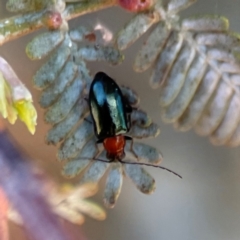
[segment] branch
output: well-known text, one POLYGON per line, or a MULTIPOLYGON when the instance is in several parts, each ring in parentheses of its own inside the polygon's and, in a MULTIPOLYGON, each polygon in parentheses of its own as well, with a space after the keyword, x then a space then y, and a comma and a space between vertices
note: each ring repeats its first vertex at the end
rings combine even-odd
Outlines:
POLYGON ((46 10, 43 11, 25 14, 17 16, 12 17, 7 19, 4 19, 0 21, 0 46, 9 41, 22 36, 30 33, 42 27, 43 27, 43 18, 46 12, 46 10))
POLYGON ((112 6, 116 5, 116 1, 114 0, 103 0, 99 1, 89 1, 72 4, 68 4, 64 12, 64 16, 66 17, 66 20, 69 20, 86 14, 89 13, 101 10, 112 6))
MULTIPOLYGON (((11 40, 23 36, 39 29, 46 25, 46 19, 49 15, 49 11, 50 10, 46 9, 38 12, 24 14, 1 20, 0 23, 0 46, 11 40)), ((78 3, 67 4, 66 8, 62 14, 65 19, 68 20, 78 17, 82 15, 103 9, 112 6, 116 4, 116 0, 104 0, 100 1, 89 1, 78 3)))

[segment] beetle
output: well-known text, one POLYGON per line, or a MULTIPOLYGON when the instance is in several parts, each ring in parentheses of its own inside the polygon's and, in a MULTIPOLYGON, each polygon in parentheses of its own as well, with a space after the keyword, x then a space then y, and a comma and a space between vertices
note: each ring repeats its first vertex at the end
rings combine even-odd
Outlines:
POLYGON ((131 118, 132 108, 128 102, 124 97, 120 88, 115 81, 106 74, 102 72, 98 72, 95 76, 91 84, 89 92, 89 103, 90 113, 92 117, 93 121, 95 134, 98 140, 97 143, 102 143, 107 153, 107 158, 112 161, 117 160, 123 159, 125 155, 124 150, 126 140, 132 140, 132 138, 128 136, 122 135, 128 133, 131 127, 131 118))
MULTIPOLYGON (((124 97, 120 88, 115 81, 106 74, 102 72, 98 72, 95 76, 90 86, 88 101, 91 116, 92 116, 95 134, 97 138, 97 143, 103 143, 104 148, 107 152, 106 156, 109 161, 108 162, 118 161, 125 164, 134 164, 150 166, 160 168, 168 171, 176 175, 181 178, 181 176, 171 170, 167 168, 146 163, 134 162, 128 162, 121 160, 125 157, 124 147, 125 149, 126 140, 131 140, 133 145, 133 139, 126 135, 129 131, 131 127, 131 119, 132 107, 124 97)), ((98 161, 107 162, 105 160, 95 158, 93 159, 98 161)))

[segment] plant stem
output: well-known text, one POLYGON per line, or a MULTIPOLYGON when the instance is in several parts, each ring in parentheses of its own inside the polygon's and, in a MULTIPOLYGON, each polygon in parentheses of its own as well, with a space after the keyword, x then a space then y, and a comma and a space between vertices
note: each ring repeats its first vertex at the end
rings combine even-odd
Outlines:
MULTIPOLYGON (((22 36, 30 33, 44 26, 43 22, 47 9, 37 12, 24 14, 1 20, 0 23, 0 46, 9 41, 22 36)), ((72 3, 67 4, 65 9, 62 15, 68 20, 75 18, 82 15, 96 11, 116 5, 116 0, 87 0, 79 3, 72 3)))
POLYGON ((42 11, 40 12, 30 13, 12 17, 7 19, 4 19, 0 21, 0 46, 9 41, 27 34, 36 30, 43 26, 42 20, 44 16, 45 12, 46 11, 42 11))
POLYGON ((93 12, 116 5, 116 1, 114 0, 91 0, 89 1, 72 4, 68 4, 65 9, 64 14, 66 18, 66 20, 70 20, 70 19, 78 17, 85 14, 93 12))

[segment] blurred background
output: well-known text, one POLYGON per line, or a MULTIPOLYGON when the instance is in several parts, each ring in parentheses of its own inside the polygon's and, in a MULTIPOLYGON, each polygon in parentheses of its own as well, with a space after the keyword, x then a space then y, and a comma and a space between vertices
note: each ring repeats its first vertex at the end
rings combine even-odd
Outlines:
MULTIPOLYGON (((137 51, 144 40, 146 35, 125 52, 125 61, 120 66, 112 67, 100 62, 88 64, 93 75, 98 71, 104 71, 119 83, 129 86, 137 91, 141 100, 140 106, 160 125, 161 133, 156 139, 150 139, 145 142, 160 149, 164 157, 163 166, 170 168, 183 176, 182 180, 167 172, 159 169, 148 168, 148 170, 155 178, 157 186, 155 193, 149 196, 141 194, 128 179, 124 180, 122 192, 115 208, 107 211, 107 219, 101 223, 88 218, 83 226, 70 227, 77 233, 81 229, 88 240, 123 240, 127 239, 136 240, 154 240, 158 239, 169 240, 227 240, 238 240, 240 235, 240 148, 231 149, 224 147, 213 147, 206 138, 199 137, 192 131, 185 133, 176 132, 171 125, 163 124, 160 117, 160 108, 158 104, 158 90, 152 90, 148 84, 149 72, 139 74, 134 72, 131 66, 137 51)), ((0 48, 0 55, 6 59, 12 66, 17 74, 32 92, 38 113, 38 124, 36 134, 32 137, 23 124, 19 120, 15 126, 8 125, 9 130, 24 151, 49 174, 60 182, 65 181, 61 174, 61 166, 56 159, 56 148, 45 145, 44 138, 49 127, 43 120, 43 111, 37 104, 41 92, 33 88, 31 78, 42 63, 41 61, 31 62, 25 55, 25 44, 32 39, 34 33, 17 40, 9 42, 0 48)), ((200 0, 182 13, 181 17, 202 13, 225 15, 230 21, 230 29, 240 32, 240 0, 200 0)), ((113 32, 118 31, 133 15, 119 8, 115 7, 75 19, 70 22, 70 27, 86 24, 94 25, 101 23, 113 32)), ((25 239, 25 236, 19 227, 11 225, 11 240, 25 239)), ((10 16, 5 9, 5 0, 0 1, 0 19, 10 16)), ((101 182, 100 190, 95 200, 102 204, 102 192, 104 182, 101 182)))

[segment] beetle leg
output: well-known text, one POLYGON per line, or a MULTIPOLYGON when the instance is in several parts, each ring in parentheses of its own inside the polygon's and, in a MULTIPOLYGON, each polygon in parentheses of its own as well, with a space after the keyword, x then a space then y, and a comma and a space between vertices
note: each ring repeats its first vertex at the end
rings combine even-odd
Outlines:
POLYGON ((133 141, 132 137, 128 136, 124 136, 125 140, 129 140, 133 141))
POLYGON ((131 105, 127 104, 125 104, 125 109, 127 113, 132 113, 133 109, 131 105))
POLYGON ((139 107, 132 107, 132 110, 136 110, 135 111, 139 110, 139 107))
MULTIPOLYGON (((84 97, 84 99, 89 105, 89 101, 87 97, 84 97)), ((85 118, 84 119, 85 121, 92 124, 93 123, 89 120, 85 118)))
POLYGON ((93 124, 92 121, 91 121, 86 118, 83 119, 83 120, 91 124, 93 124))
POLYGON ((129 113, 131 113, 133 109, 127 98, 124 96, 123 95, 123 100, 126 112, 129 113))
POLYGON ((97 144, 102 143, 103 143, 104 139, 98 139, 96 142, 97 144))

